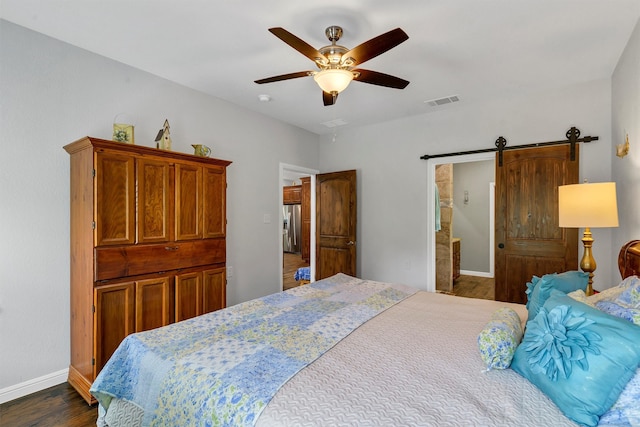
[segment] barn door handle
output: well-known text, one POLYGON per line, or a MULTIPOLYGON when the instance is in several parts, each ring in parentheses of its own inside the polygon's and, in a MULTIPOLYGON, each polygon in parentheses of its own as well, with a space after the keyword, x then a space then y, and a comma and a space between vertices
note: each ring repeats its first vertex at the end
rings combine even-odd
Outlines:
POLYGON ((503 243, 499 243, 498 246, 498 248, 502 249, 504 248, 504 244, 503 243))

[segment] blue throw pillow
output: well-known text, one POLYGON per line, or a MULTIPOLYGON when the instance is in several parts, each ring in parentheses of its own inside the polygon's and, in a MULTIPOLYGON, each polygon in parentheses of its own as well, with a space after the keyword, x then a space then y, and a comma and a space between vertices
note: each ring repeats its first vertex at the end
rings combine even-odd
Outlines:
POLYGON ((544 305, 552 290, 556 289, 566 294, 580 289, 584 291, 588 283, 588 273, 580 271, 568 271, 568 272, 548 274, 544 275, 537 282, 533 282, 533 288, 528 295, 528 300, 527 307, 529 320, 534 319, 540 309, 544 305))
POLYGON ((624 320, 607 314, 573 299, 562 292, 554 290, 536 317, 529 322, 522 342, 515 352, 511 368, 534 384, 550 398, 566 416, 581 425, 596 426, 600 418, 615 402, 640 365, 640 327, 624 320))
POLYGON ((600 417, 599 426, 626 427, 640 426, 640 367, 636 372, 635 376, 630 380, 616 402, 605 414, 600 417))
POLYGON ((625 287, 624 291, 621 293, 615 301, 631 308, 640 308, 640 278, 637 276, 631 276, 625 280, 618 286, 625 287))
POLYGON ((608 301, 601 301, 596 303, 595 307, 599 310, 614 316, 624 319, 633 323, 640 326, 640 309, 634 308, 630 308, 622 304, 618 304, 614 302, 608 301))

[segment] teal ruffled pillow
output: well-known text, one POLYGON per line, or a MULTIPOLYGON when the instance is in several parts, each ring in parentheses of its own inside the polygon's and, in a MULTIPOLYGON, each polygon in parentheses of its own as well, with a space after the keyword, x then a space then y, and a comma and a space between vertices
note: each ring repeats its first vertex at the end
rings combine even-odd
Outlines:
POLYGON ((494 312, 491 319, 478 336, 477 340, 481 357, 487 367, 487 370, 496 369, 506 369, 510 366, 514 353, 522 338, 523 334, 521 320, 516 312, 512 309, 507 307, 503 307, 494 312))
POLYGON ((525 292, 527 297, 527 299, 526 308, 529 309, 532 297, 531 295, 537 284, 540 279, 539 277, 535 276, 533 276, 531 281, 526 283, 527 288, 525 292))
POLYGON ((529 320, 534 319, 540 309, 544 305, 552 290, 556 289, 566 294, 580 289, 584 291, 588 283, 588 273, 580 271, 568 271, 568 272, 548 274, 541 277, 538 281, 534 281, 536 277, 532 281, 533 285, 531 291, 528 295, 527 307, 529 320))
POLYGON ((515 352, 511 368, 537 386, 557 405, 566 416, 581 425, 596 426, 600 417, 613 405, 640 365, 640 327, 622 319, 607 314, 573 299, 561 291, 553 290, 536 317, 528 322, 526 331, 522 342, 515 352))

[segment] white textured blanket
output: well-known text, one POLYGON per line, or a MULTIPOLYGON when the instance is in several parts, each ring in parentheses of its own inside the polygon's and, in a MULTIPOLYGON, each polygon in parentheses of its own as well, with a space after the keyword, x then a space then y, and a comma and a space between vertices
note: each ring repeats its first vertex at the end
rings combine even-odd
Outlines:
POLYGON ((496 309, 507 306, 517 311, 524 322, 527 314, 525 306, 492 301, 469 299, 425 292, 419 292, 366 323, 285 384, 263 412, 256 425, 263 426, 454 426, 575 426, 552 402, 533 385, 512 370, 486 372, 477 347, 477 336, 496 309))

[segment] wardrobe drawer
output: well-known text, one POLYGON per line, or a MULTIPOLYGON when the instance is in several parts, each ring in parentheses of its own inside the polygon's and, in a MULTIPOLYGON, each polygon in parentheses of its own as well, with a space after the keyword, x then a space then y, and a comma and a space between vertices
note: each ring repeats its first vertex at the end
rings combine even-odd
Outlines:
POLYGON ((117 278, 151 273, 226 262, 225 238, 220 239, 207 239, 185 242, 170 242, 166 244, 136 245, 130 245, 115 247, 105 247, 95 248, 94 281, 107 280, 117 278))

